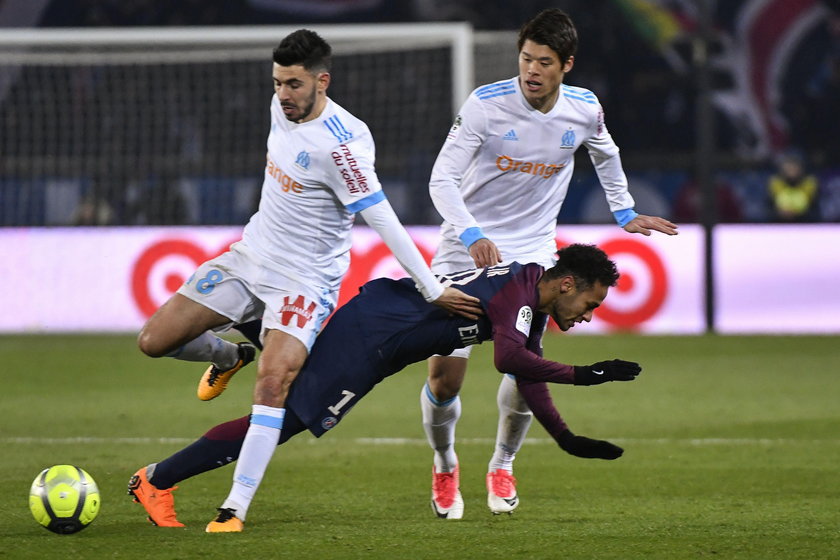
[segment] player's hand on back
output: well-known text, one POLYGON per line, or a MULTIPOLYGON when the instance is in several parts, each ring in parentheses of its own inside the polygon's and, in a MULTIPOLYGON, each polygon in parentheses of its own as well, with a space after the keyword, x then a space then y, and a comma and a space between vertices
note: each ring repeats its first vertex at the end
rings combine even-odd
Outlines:
POLYGON ((649 216, 639 214, 622 228, 629 233, 640 233, 646 236, 650 236, 653 230, 668 235, 677 235, 679 226, 661 217, 649 216))
POLYGON ((434 304, 454 314, 460 315, 469 319, 478 319, 480 315, 484 314, 479 299, 450 286, 445 288, 441 296, 437 299, 433 301, 434 304))
POLYGON ((501 253, 495 244, 490 240, 482 237, 469 246, 469 252, 474 261, 477 269, 490 266, 494 266, 502 262, 501 253))

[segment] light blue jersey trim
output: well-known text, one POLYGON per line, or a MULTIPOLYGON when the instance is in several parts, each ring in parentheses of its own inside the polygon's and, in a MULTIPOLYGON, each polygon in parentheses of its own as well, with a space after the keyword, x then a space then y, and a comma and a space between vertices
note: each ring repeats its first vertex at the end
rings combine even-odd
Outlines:
POLYGON ((266 415, 256 414, 252 414, 250 418, 250 423, 281 430, 284 422, 284 417, 277 417, 266 415))
POLYGON ((346 208, 349 212, 356 213, 372 206, 387 199, 384 191, 380 190, 364 198, 358 200, 346 206, 346 208))
POLYGON ((491 84, 479 88, 474 92, 479 99, 484 100, 498 96, 509 95, 515 93, 516 89, 512 79, 507 81, 499 83, 491 84))
POLYGON ((334 305, 329 297, 330 293, 329 289, 324 288, 320 291, 322 292, 320 301, 322 310, 315 319, 315 326, 309 339, 306 344, 307 349, 310 353, 316 339, 322 328, 324 322, 334 310, 334 305))
POLYGON ((486 238, 482 231, 479 227, 470 227, 465 230, 459 237, 463 244, 468 248, 474 243, 480 239, 486 238))
POLYGON ((581 88, 571 86, 563 85, 562 90, 564 97, 581 101, 591 104, 598 104, 597 98, 591 91, 581 88))
POLYGON ((323 124, 326 126, 333 136, 341 142, 345 142, 352 138, 353 138, 353 133, 347 130, 336 114, 324 120, 323 124))
POLYGON ((457 395, 451 398, 444 401, 438 401, 433 395, 427 382, 424 387, 425 393, 430 402, 434 405, 439 407, 443 407, 448 406, 460 397, 457 395))
POLYGON ((619 226, 623 227, 637 217, 639 215, 631 208, 613 212, 614 217, 619 226))

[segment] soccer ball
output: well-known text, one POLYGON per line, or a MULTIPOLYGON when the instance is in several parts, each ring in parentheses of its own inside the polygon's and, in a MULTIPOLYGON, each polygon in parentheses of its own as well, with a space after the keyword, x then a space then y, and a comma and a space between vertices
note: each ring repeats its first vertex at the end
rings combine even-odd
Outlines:
POLYGON ((69 534, 78 532, 90 524, 98 514, 101 500, 97 484, 87 472, 80 468, 70 465, 56 465, 44 470, 35 478, 30 489, 29 506, 35 520, 47 529, 58 534, 69 534))

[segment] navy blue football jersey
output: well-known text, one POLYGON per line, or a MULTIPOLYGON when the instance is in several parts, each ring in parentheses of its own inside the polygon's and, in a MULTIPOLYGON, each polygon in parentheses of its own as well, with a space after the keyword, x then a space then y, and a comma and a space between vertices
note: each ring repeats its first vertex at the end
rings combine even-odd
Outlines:
POLYGON ((335 426, 349 409, 383 379, 401 370, 409 364, 423 360, 435 354, 447 355, 455 349, 493 339, 498 347, 509 343, 526 347, 537 356, 541 356, 541 339, 546 323, 545 315, 537 312, 539 297, 536 285, 544 270, 539 265, 512 263, 507 265, 471 270, 443 277, 442 281, 478 298, 486 314, 477 321, 448 313, 423 299, 411 279, 376 279, 365 284, 357 295, 337 310, 317 339, 306 363, 292 385, 286 404, 317 437, 335 426))

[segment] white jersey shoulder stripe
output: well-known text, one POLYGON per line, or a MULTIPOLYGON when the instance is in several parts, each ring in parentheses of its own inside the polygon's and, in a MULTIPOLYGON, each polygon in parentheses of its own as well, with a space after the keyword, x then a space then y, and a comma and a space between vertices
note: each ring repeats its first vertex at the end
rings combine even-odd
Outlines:
POLYGON ((591 104, 598 104, 597 97, 590 91, 583 88, 574 87, 572 86, 562 85, 562 90, 564 97, 581 101, 591 104))
POLYGON ((564 93, 568 93, 590 98, 595 98, 595 94, 589 90, 584 88, 563 84, 562 87, 564 93))
POLYGON ((499 96, 515 93, 516 89, 512 79, 501 82, 499 82, 478 88, 475 93, 478 98, 483 100, 499 96))
POLYGON ((324 120, 324 124, 331 133, 341 142, 345 142, 352 138, 353 138, 353 133, 347 130, 336 114, 324 120))

